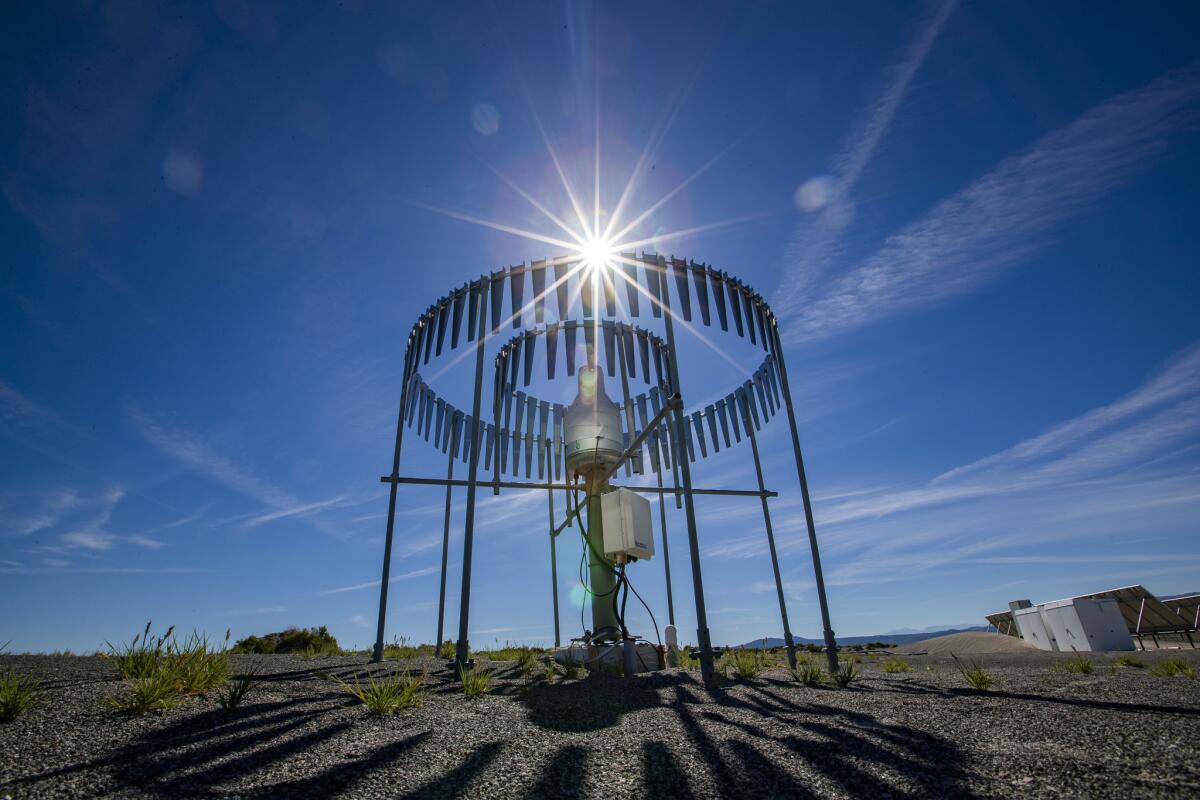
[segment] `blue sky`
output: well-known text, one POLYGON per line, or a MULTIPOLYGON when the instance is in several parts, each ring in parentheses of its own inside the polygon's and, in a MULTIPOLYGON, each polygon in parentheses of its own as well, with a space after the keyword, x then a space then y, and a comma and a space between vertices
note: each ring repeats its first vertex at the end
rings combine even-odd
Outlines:
MULTIPOLYGON (((753 285, 778 312, 796 396, 835 628, 843 636, 971 622, 1021 596, 1041 600, 1139 582, 1162 594, 1200 589, 1200 228, 1200 59, 1193 8, 1023 4, 744 4, 528 4, 519 11, 472 4, 314 4, 304 16, 276 6, 224 0, 163 11, 157 4, 91 3, 47 13, 24 7, 0 35, 0 235, 4 244, 0 308, 0 638, 14 650, 93 649, 154 622, 236 635, 326 623, 345 645, 372 641, 387 497, 377 478, 389 470, 405 335, 435 298, 490 269, 556 254, 555 247, 428 210, 429 205, 556 237, 556 226, 499 177, 500 173, 558 215, 571 212, 546 146, 549 141, 572 185, 590 195, 599 127, 602 214, 607 218, 645 152, 627 209, 638 214, 678 188, 636 228, 642 239, 733 220, 709 231, 658 240, 658 250, 719 266, 753 285)), ((545 498, 540 493, 483 494, 476 540, 471 643, 552 637, 545 498)), ((736 642, 781 632, 756 501, 698 500, 705 583, 714 641, 736 642)), ((433 487, 401 490, 388 633, 426 642, 434 636, 443 493, 433 487)), ((819 636, 820 624, 784 419, 774 418, 761 437, 792 623, 797 635, 819 636)), ((728 390, 738 371, 692 338, 680 353, 685 396, 700 400, 728 390)), ((678 624, 686 641, 695 627, 682 514, 668 509, 678 624)), ((696 485, 749 487, 754 475, 744 446, 696 464, 696 485)), ((565 635, 578 633, 578 607, 571 604, 579 541, 565 537, 558 548, 565 635)), ((661 558, 629 570, 662 624, 666 616, 661 558)), ((463 492, 455 494, 447 631, 456 629, 463 492)), ((440 476, 444 457, 412 438, 402 460, 406 474, 440 476)), ((761 353, 727 335, 713 340, 730 359, 754 368, 761 353)), ((465 375, 440 375, 437 390, 465 402, 465 375)), ((561 379, 536 391, 566 402, 573 388, 561 379)))

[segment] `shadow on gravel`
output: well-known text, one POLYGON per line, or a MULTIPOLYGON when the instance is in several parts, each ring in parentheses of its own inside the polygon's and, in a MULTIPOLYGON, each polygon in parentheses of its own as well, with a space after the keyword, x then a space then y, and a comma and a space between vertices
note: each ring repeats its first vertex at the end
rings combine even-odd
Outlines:
POLYGON ((588 752, 586 748, 578 745, 569 745, 558 750, 546 765, 538 781, 525 796, 526 800, 581 800, 585 795, 585 777, 588 752))
POLYGON ((945 698, 963 697, 1004 699, 1044 703, 1050 703, 1117 712, 1172 714, 1184 716, 1200 716, 1200 709, 1187 707, 1138 703, 1123 703, 1074 697, 1066 697, 1047 694, 1033 694, 993 689, 982 691, 964 687, 944 689, 913 684, 903 687, 893 685, 876 691, 912 694, 933 695, 945 698))
POLYGON ((923 797, 971 796, 964 752, 950 740, 895 723, 881 721, 867 714, 818 704, 801 705, 754 686, 757 696, 746 699, 726 694, 714 710, 692 711, 696 699, 680 687, 673 708, 689 738, 716 778, 713 787, 721 797, 787 797, 806 798, 816 796, 793 775, 778 766, 784 760, 768 751, 779 747, 802 759, 805 765, 855 797, 885 797, 901 794, 923 797), (738 710, 749 712, 756 720, 777 720, 780 713, 808 715, 809 719, 789 722, 786 734, 736 717, 738 710), (721 725, 752 738, 715 738, 721 725))
POLYGON ((409 800, 432 800, 438 798, 454 798, 461 797, 472 781, 490 765, 503 749, 504 743, 498 741, 485 744, 477 748, 455 769, 404 794, 397 796, 409 800))
POLYGON ((627 713, 663 705, 658 691, 684 683, 695 683, 695 679, 678 674, 652 673, 631 681, 613 675, 593 674, 580 681, 532 684, 517 697, 528 707, 530 721, 542 728, 563 733, 574 733, 595 731, 613 726, 627 713))

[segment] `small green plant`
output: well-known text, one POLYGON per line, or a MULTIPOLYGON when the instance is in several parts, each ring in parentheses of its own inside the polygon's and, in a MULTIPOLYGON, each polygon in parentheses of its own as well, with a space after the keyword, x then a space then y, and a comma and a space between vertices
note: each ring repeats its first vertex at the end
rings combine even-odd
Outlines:
POLYGON ((526 676, 532 675, 537 667, 537 651, 531 648, 523 647, 518 649, 516 657, 521 674, 526 676))
POLYGON ((824 675, 823 671, 820 667, 805 660, 802 663, 798 661, 798 665, 796 669, 792 671, 793 677, 799 682, 806 686, 813 687, 820 685, 824 679, 824 675))
POLYGON ((293 628, 263 636, 249 636, 238 641, 232 649, 233 653, 242 654, 303 653, 310 650, 323 655, 340 655, 342 651, 337 642, 326 626, 305 629, 293 628))
POLYGON ((379 680, 372 674, 368 674, 368 683, 362 685, 356 675, 352 684, 335 676, 334 680, 364 705, 370 713, 381 716, 385 716, 420 704, 424 698, 424 675, 414 675, 406 671, 402 673, 394 673, 379 680))
POLYGON ((856 654, 851 656, 850 661, 851 664, 857 664, 861 665, 863 662, 863 658, 859 655, 856 654))
POLYGON ((485 694, 490 690, 492 674, 489 670, 472 667, 468 669, 460 665, 459 672, 463 693, 467 699, 475 699, 485 694))
POLYGON ((583 667, 579 664, 569 660, 561 666, 562 674, 565 679, 573 680, 579 678, 584 671, 583 667))
POLYGON ((451 660, 455 658, 456 654, 456 646, 454 640, 447 639, 440 645, 439 652, 440 657, 447 660, 451 660))
POLYGON ((740 679, 754 679, 764 668, 764 657, 759 651, 750 649, 741 648, 726 651, 722 659, 721 672, 727 676, 731 669, 740 679))
POLYGON ((882 665, 883 672, 891 674, 904 673, 911 672, 911 668, 907 662, 897 657, 891 657, 884 661, 882 665))
POLYGON ((1191 663, 1179 657, 1172 657, 1155 662, 1151 668, 1151 674, 1160 677, 1170 677, 1183 676, 1191 679, 1195 679, 1195 668, 1191 663))
POLYGON ((1063 663, 1063 669, 1068 672, 1079 674, 1092 674, 1094 670, 1094 666, 1093 661, 1077 651, 1063 663))
POLYGON ((552 682, 558 677, 559 672, 554 661, 551 660, 546 662, 543 666, 542 671, 542 677, 547 682, 552 682))
POLYGON ((1125 655, 1119 657, 1114 660, 1113 665, 1115 667, 1124 667, 1141 669, 1145 667, 1145 663, 1132 656, 1125 655))
POLYGON ((679 662, 680 668, 691 671, 698 670, 700 665, 699 659, 694 654, 690 647, 684 647, 679 652, 679 662))
POLYGON ((107 700, 106 704, 110 709, 137 714, 142 714, 167 710, 178 705, 182 698, 176 675, 171 670, 163 669, 128 681, 125 690, 120 694, 107 700))
POLYGON ((31 678, 21 675, 10 669, 0 676, 0 723, 8 723, 13 721, 32 706, 40 686, 39 682, 31 678))
POLYGON ((158 669, 163 658, 167 643, 174 630, 174 626, 169 627, 164 635, 152 639, 150 633, 152 622, 147 622, 143 632, 135 636, 129 644, 115 646, 110 642, 105 642, 109 649, 107 657, 114 663, 125 678, 134 679, 147 676, 158 669))
POLYGON ((230 712, 235 711, 256 683, 256 671, 239 677, 227 683, 225 692, 218 698, 220 704, 223 709, 230 712))
POLYGON ((990 688, 993 683, 992 677, 977 663, 973 661, 965 663, 952 654, 952 656, 960 672, 970 685, 977 690, 984 691, 990 688))
POLYGON ((830 674, 830 679, 833 685, 841 689, 847 688, 855 682, 859 676, 859 672, 856 670, 854 660, 845 664, 836 671, 830 674))

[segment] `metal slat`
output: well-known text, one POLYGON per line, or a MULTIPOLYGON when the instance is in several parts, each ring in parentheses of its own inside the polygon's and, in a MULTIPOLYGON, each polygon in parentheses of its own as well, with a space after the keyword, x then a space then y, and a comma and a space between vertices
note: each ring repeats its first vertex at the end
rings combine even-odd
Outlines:
POLYGON ((602 323, 602 331, 604 342, 606 369, 609 377, 615 377, 616 348, 615 347, 615 330, 612 322, 607 320, 602 323))
POLYGON ((646 286, 652 298, 651 306, 652 316, 659 319, 662 315, 662 300, 660 290, 661 286, 658 273, 665 270, 665 261, 660 257, 649 257, 644 254, 642 260, 644 270, 646 274, 646 286), (652 260, 654 265, 650 266, 652 260))
POLYGON ((558 323, 552 323, 546 327, 546 354, 547 380, 553 380, 555 376, 557 356, 558 323))
POLYGON ((687 264, 684 260, 671 258, 671 270, 674 276, 679 302, 679 309, 684 321, 690 322, 692 318, 691 309, 691 298, 688 285, 687 264))
POLYGON ((711 325, 708 290, 706 279, 706 272, 704 266, 692 262, 690 266, 702 322, 706 327, 711 325))
POLYGON ((530 277, 533 294, 534 312, 535 323, 541 325, 545 320, 545 307, 546 261, 531 261, 530 277))
POLYGON ((451 321, 451 350, 456 349, 458 345, 463 313, 463 308, 466 295, 466 288, 455 290, 453 301, 451 321))
POLYGON ((627 299, 629 317, 635 318, 639 316, 639 299, 638 267, 634 260, 634 254, 621 254, 624 258, 621 265, 626 278, 625 282, 627 299))
POLYGON ((516 268, 509 271, 509 279, 512 316, 512 329, 520 329, 522 325, 522 313, 525 276, 524 262, 516 268))
POLYGON ((529 386, 531 379, 534 360, 535 342, 536 332, 529 331, 524 334, 523 342, 524 352, 523 386, 529 386))
POLYGON ((722 331, 728 331, 728 325, 727 310, 725 304, 725 297, 722 274, 717 270, 710 269, 708 271, 708 275, 712 290, 713 301, 717 311, 718 320, 722 331))
POLYGON ((569 320, 564 323, 565 337, 565 352, 567 372, 568 376, 575 376, 576 343, 576 335, 577 321, 569 320))
MULTIPOLYGON (((733 317, 736 331, 739 337, 745 337, 742 316, 742 308, 740 296, 740 283, 735 279, 730 278, 727 283, 729 294, 730 309, 733 317)), ((733 414, 733 409, 731 408, 729 413, 733 414)))
POLYGON ((555 288, 557 303, 558 317, 560 321, 565 320, 570 316, 568 286, 569 264, 565 262, 556 262, 553 267, 555 280, 555 288))

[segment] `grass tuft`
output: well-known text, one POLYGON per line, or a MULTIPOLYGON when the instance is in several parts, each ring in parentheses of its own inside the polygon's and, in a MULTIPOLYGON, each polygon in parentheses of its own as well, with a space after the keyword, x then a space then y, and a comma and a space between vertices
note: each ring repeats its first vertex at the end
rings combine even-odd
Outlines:
POLYGON ((1094 665, 1091 659, 1076 651, 1063 664, 1063 669, 1068 672, 1079 674, 1092 674, 1094 670, 1094 665))
POLYGON ((414 675, 406 671, 402 673, 394 673, 379 680, 372 674, 368 674, 368 681, 366 685, 361 684, 356 675, 352 684, 335 676, 334 679, 348 692, 360 701, 370 713, 381 716, 389 715, 401 710, 419 705, 424 700, 424 675, 414 675))
POLYGON ((1123 667, 1136 668, 1140 669, 1145 668, 1145 663, 1132 656, 1125 655, 1117 658, 1113 661, 1113 666, 1118 667, 1123 667))
POLYGON ((235 711, 256 683, 256 672, 241 676, 229 682, 224 693, 218 699, 222 708, 229 712, 235 711))
POLYGON ((830 679, 833 685, 841 689, 847 688, 855 682, 859 676, 859 672, 857 671, 853 660, 841 666, 837 671, 830 674, 830 679))
POLYGON ((565 679, 573 680, 579 678, 585 671, 582 665, 568 660, 567 662, 561 665, 562 674, 565 679))
POLYGON ((907 662, 897 657, 891 657, 883 662, 882 667, 883 671, 890 674, 905 673, 911 672, 911 668, 907 662))
POLYGON ((487 693, 490 689, 492 675, 490 671, 473 668, 467 669, 459 665, 459 673, 464 695, 468 699, 475 699, 487 693))
POLYGON ((10 669, 0 676, 0 723, 10 723, 32 707, 40 686, 39 682, 31 678, 21 675, 10 669))
POLYGON ((984 691, 990 688, 994 682, 991 676, 977 663, 973 661, 965 663, 952 654, 952 657, 960 672, 972 687, 980 691, 984 691))
POLYGON ((824 674, 822 668, 805 660, 798 662, 797 668, 791 671, 794 679, 806 686, 813 687, 820 685, 824 679, 824 674))
POLYGON ((1191 663, 1179 657, 1172 657, 1155 662, 1151 668, 1151 674, 1161 677, 1172 677, 1183 676, 1191 679, 1195 679, 1195 668, 1191 663))
POLYGON ((756 650, 742 648, 740 649, 726 650, 722 658, 722 662, 720 666, 722 673, 728 676, 728 672, 732 669, 738 678, 748 680, 757 677, 766 666, 763 654, 756 650))
POLYGON ((194 632, 181 643, 174 636, 174 625, 159 637, 150 636, 151 622, 130 643, 115 646, 108 642, 109 653, 106 657, 114 662, 126 680, 128 691, 106 702, 111 708, 140 714, 172 708, 185 696, 204 695, 225 685, 229 677, 229 656, 228 643, 230 632, 226 632, 224 643, 219 650, 211 646, 206 636, 194 632))

